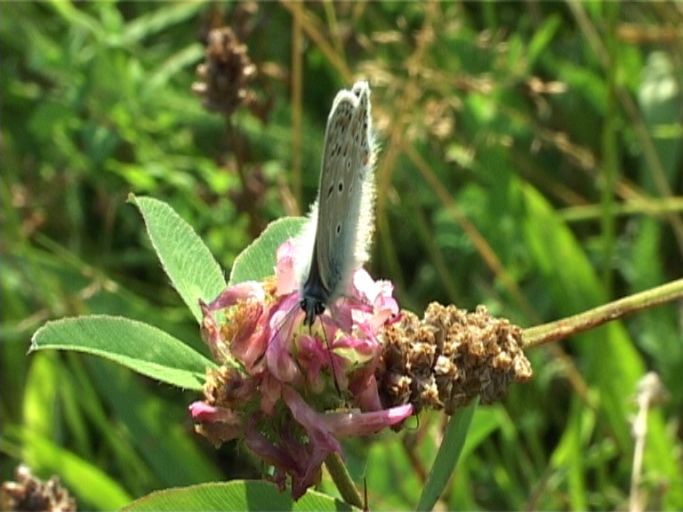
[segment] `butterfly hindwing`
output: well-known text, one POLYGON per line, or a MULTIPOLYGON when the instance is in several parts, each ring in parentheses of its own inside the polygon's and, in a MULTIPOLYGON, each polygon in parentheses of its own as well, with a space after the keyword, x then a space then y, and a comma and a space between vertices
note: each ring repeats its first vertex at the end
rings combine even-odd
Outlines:
POLYGON ((347 288, 353 271, 366 261, 369 242, 372 233, 374 190, 372 168, 374 158, 369 96, 370 92, 367 82, 356 82, 351 90, 342 90, 336 96, 327 122, 317 205, 312 214, 316 216, 315 233, 312 251, 312 258, 302 289, 302 307, 306 312, 306 323, 311 323, 316 315, 321 313, 333 299, 343 294, 347 288))

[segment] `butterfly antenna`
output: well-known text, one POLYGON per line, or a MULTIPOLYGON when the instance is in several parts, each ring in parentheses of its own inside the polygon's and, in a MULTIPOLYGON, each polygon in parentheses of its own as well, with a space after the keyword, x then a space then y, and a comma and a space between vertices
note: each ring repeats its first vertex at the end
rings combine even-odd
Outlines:
POLYGON ((322 316, 319 317, 323 334, 327 348, 329 359, 330 366, 335 388, 337 392, 340 397, 342 396, 341 390, 336 376, 336 372, 335 368, 333 355, 332 351, 322 318, 322 316))

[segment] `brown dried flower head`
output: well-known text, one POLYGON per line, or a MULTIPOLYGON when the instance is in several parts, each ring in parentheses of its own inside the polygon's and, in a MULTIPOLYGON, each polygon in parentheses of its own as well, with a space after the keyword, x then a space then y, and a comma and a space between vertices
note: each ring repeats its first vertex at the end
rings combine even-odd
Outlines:
POLYGON ((483 404, 491 403, 502 398, 511 382, 524 382, 532 376, 531 366, 522 349, 522 330, 505 319, 492 318, 484 306, 479 306, 473 313, 432 302, 421 320, 411 312, 403 311, 401 320, 385 328, 382 334, 384 351, 381 364, 376 373, 383 405, 389 407, 409 403, 418 411, 425 407, 444 411, 449 415, 479 395, 483 404))
POLYGON ((228 116, 232 114, 236 108, 243 104, 248 104, 253 100, 247 88, 248 84, 256 73, 256 68, 249 58, 246 45, 242 44, 232 30, 228 27, 213 28, 208 35, 206 49, 206 61, 197 67, 198 82, 193 83, 192 90, 202 97, 204 105, 207 109, 220 112, 228 116))
POLYGON ((61 484, 59 478, 53 476, 46 483, 33 476, 29 468, 24 465, 19 465, 15 472, 16 482, 11 481, 3 482, 0 494, 0 509, 4 511, 38 511, 61 512, 73 512, 77 510, 75 500, 61 484))

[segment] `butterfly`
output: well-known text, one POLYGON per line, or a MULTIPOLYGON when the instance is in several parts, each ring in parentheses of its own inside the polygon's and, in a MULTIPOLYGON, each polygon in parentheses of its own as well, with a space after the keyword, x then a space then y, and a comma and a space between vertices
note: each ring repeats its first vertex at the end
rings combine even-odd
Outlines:
POLYGON ((373 168, 376 156, 371 116, 370 87, 366 81, 357 81, 350 90, 344 89, 337 93, 327 120, 318 195, 309 215, 309 220, 299 241, 299 248, 312 256, 300 270, 301 296, 299 306, 305 312, 304 323, 310 327, 325 310, 348 290, 353 272, 368 260, 374 225, 374 205, 375 193, 373 168))

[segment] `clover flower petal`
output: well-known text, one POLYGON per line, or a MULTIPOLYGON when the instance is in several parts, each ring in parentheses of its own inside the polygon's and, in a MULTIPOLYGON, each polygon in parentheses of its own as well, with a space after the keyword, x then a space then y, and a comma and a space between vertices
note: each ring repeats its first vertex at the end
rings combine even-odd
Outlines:
POLYGON ((287 295, 297 290, 298 286, 296 272, 296 245, 293 240, 288 240, 279 246, 276 253, 276 265, 275 269, 277 288, 277 295, 287 295))
POLYGON ((404 420, 413 413, 413 408, 411 404, 405 404, 405 405, 383 410, 371 412, 341 412, 326 414, 322 419, 327 426, 328 431, 332 433, 337 438, 342 438, 352 436, 363 436, 372 434, 377 432, 384 428, 392 426, 404 420))
POLYGON ((298 295, 293 293, 283 299, 280 304, 274 311, 269 321, 269 330, 270 334, 265 354, 269 371, 281 381, 290 383, 301 379, 301 373, 292 355, 291 348, 293 331, 296 324, 302 318, 298 309, 298 295))
POLYGON ((261 302, 265 301, 265 292, 263 286, 260 282, 252 281, 246 281, 226 288, 219 296, 207 305, 210 312, 226 308, 235 305, 239 300, 254 299, 261 302))
POLYGON ((197 425, 196 430, 212 441, 215 445, 219 445, 224 442, 241 437, 243 434, 243 421, 241 416, 236 412, 226 408, 211 405, 204 402, 196 401, 189 406, 190 413, 193 420, 197 425))

